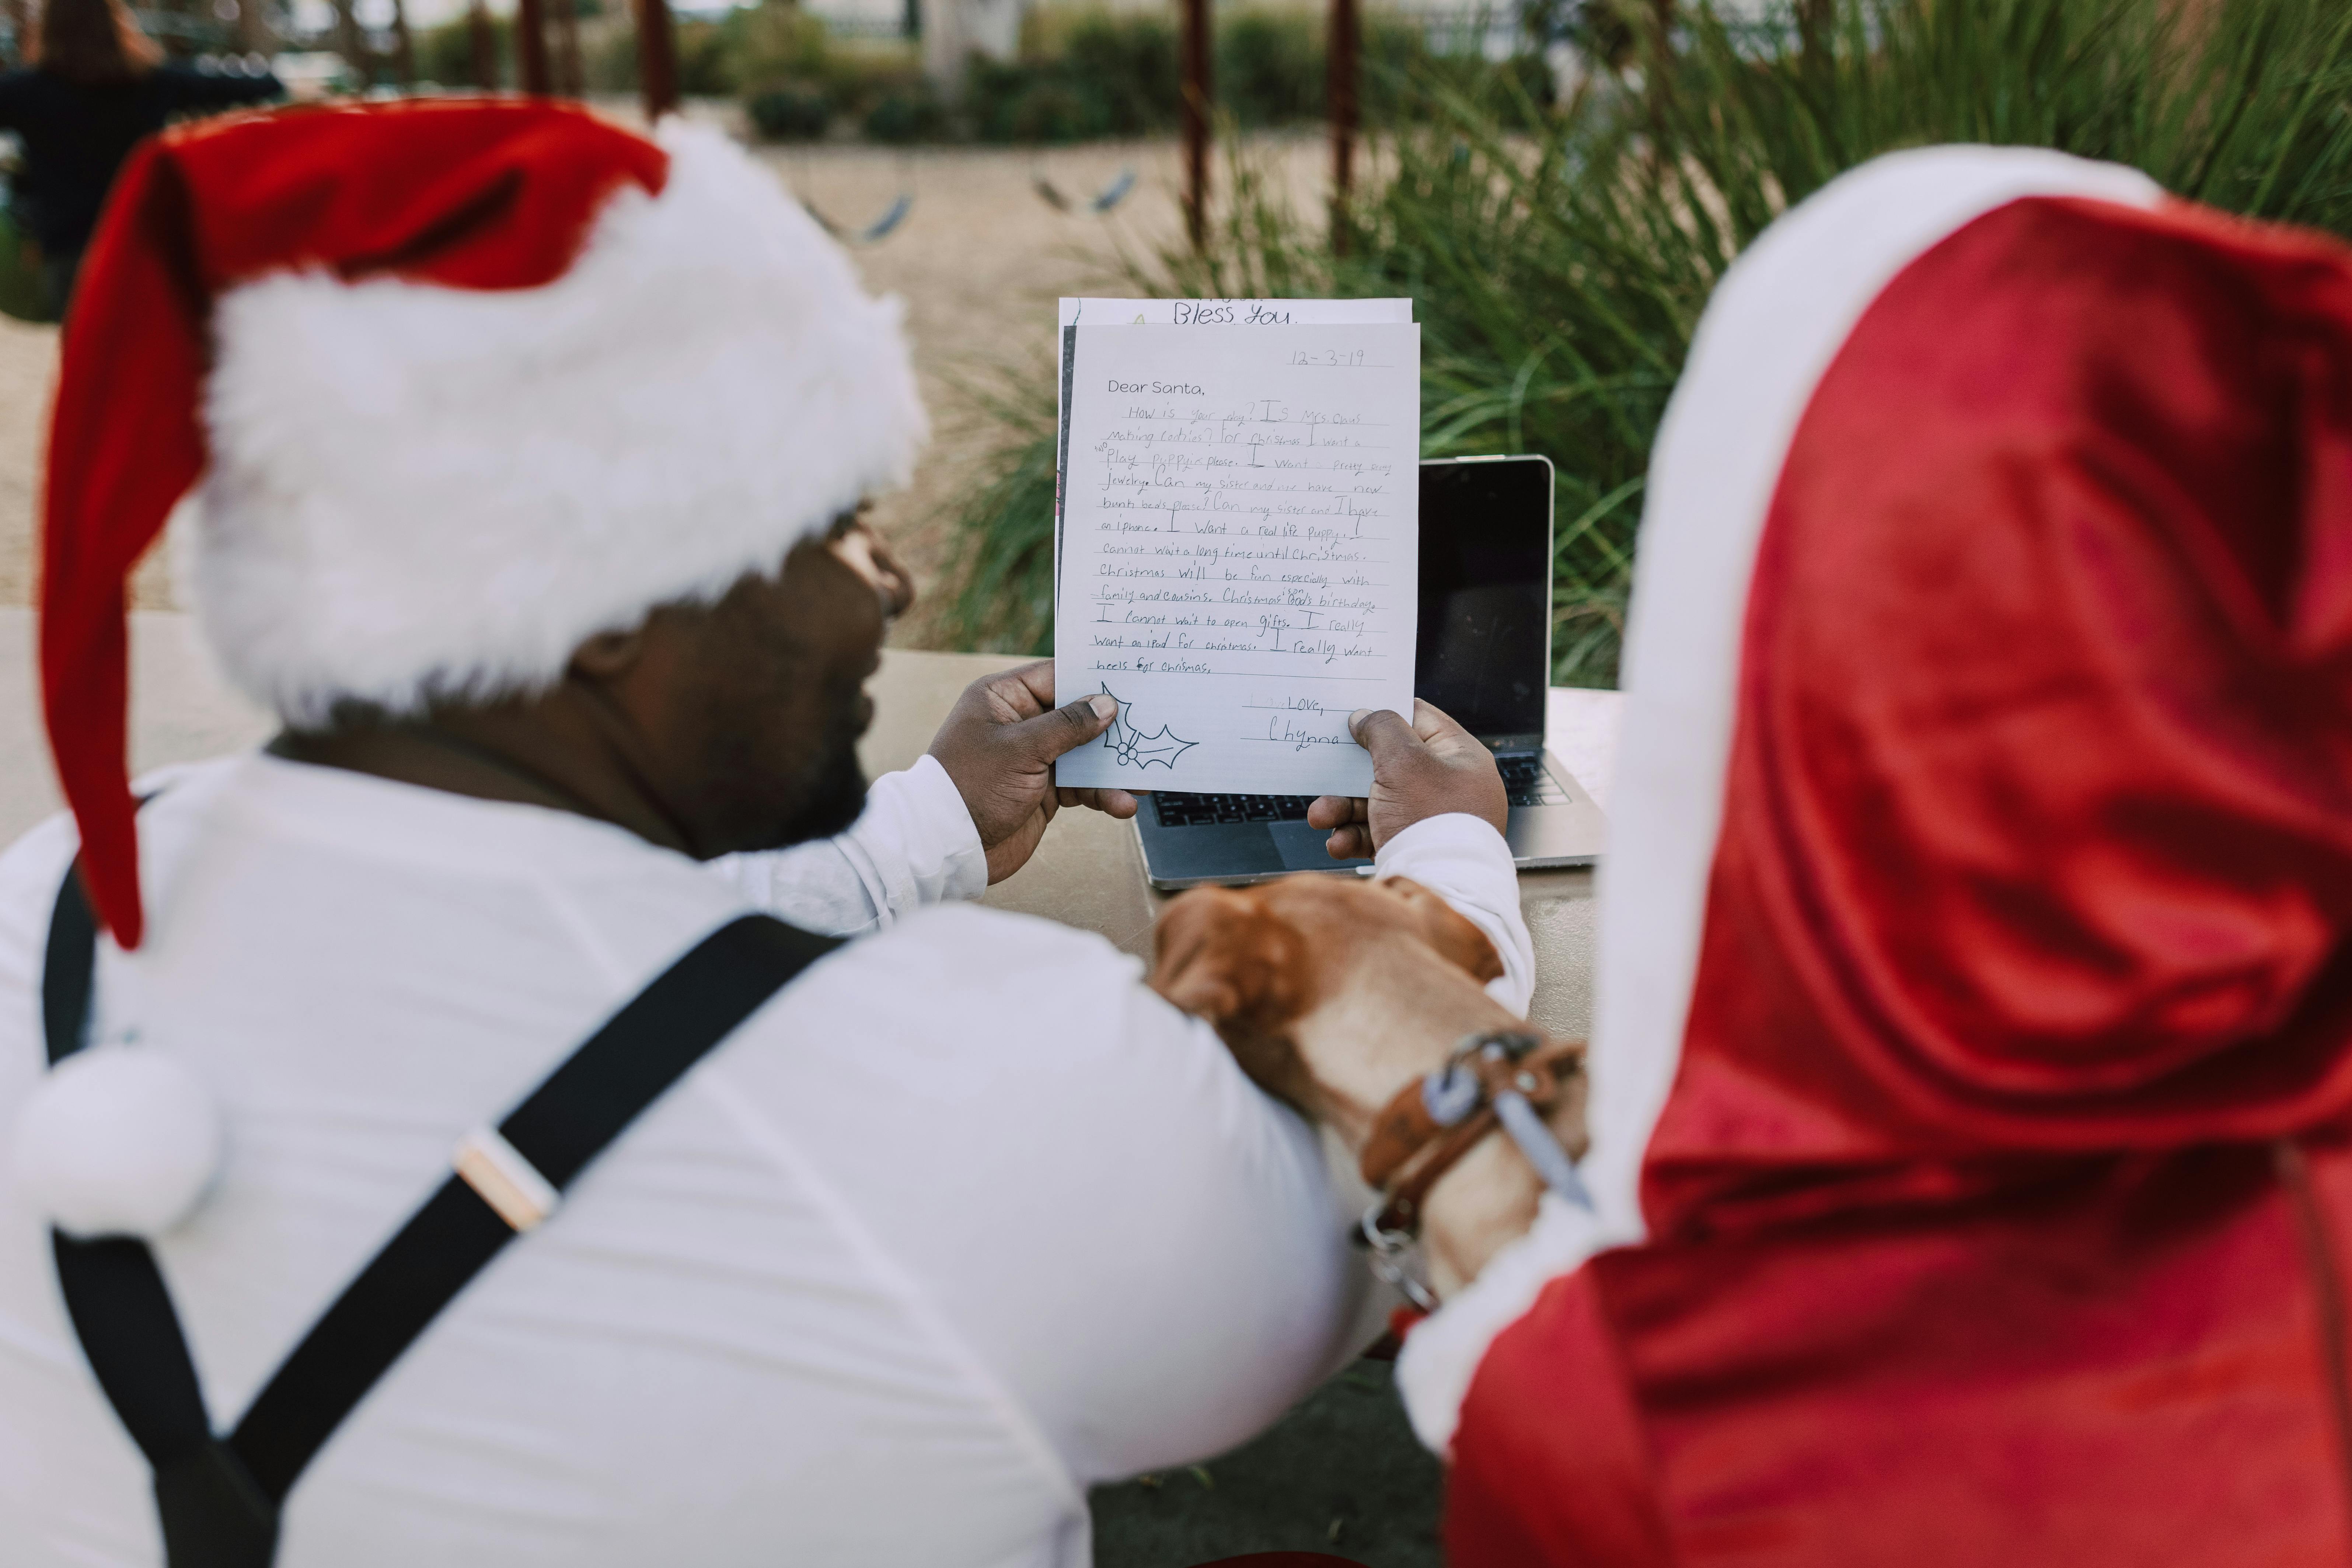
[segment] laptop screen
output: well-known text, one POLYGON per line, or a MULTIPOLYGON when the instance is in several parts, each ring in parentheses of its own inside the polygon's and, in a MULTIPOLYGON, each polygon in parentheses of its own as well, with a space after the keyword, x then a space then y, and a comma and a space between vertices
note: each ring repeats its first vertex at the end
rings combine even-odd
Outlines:
POLYGON ((1420 574, 1415 694, 1447 712, 1475 735, 1540 738, 1544 731, 1550 590, 1551 468, 1538 458, 1488 461, 1425 463, 1420 472, 1420 574))

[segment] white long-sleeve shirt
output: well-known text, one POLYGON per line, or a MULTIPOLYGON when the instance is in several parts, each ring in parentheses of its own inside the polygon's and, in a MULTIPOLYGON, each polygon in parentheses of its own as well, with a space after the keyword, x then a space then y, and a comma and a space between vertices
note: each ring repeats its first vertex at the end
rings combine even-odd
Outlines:
MULTIPOLYGON (((753 907, 817 930, 871 933, 811 967, 655 1105, 580 1178, 553 1218, 508 1248, 431 1326, 325 1447, 289 1500, 281 1568, 792 1563, 1079 1566, 1089 1561, 1087 1486, 1220 1451, 1268 1423, 1331 1366, 1360 1288, 1309 1130, 1245 1081, 1212 1032, 1146 989, 1137 963, 1089 933, 969 905, 985 874, 970 816, 935 762, 877 782, 865 816, 839 839, 704 867, 599 822, 251 755, 181 769, 139 819, 149 939, 134 956, 101 944, 93 1037, 167 1053, 194 1070, 224 1108, 229 1154, 210 1200, 157 1246, 216 1426, 226 1429, 320 1310, 444 1178, 457 1137, 502 1115, 613 1011, 707 931, 753 907)), ((157 1564, 161 1552, 146 1468, 89 1376, 58 1297, 44 1226, 9 1175, 16 1114, 44 1069, 37 990, 49 909, 74 842, 59 819, 0 855, 0 1565, 157 1564)), ((1532 959, 1502 840, 1459 816, 1420 824, 1384 849, 1381 867, 1431 884, 1497 940, 1508 971, 1496 994, 1523 1008, 1532 959)))

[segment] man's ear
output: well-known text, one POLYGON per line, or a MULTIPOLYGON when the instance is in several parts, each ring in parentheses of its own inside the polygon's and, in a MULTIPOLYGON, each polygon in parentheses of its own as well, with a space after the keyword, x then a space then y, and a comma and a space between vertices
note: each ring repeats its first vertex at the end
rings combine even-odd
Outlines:
POLYGON ((1155 930, 1155 959, 1150 984, 1178 1008, 1211 1022, 1225 1034, 1231 1025, 1254 1033, 1276 1033, 1295 1016, 1304 995, 1298 937, 1288 925, 1267 913, 1255 897, 1231 889, 1204 888, 1185 894, 1171 903, 1155 930))
POLYGON ((644 626, 625 631, 599 632, 586 639, 573 651, 570 663, 572 672, 599 683, 608 683, 628 673, 645 656, 646 638, 644 626))

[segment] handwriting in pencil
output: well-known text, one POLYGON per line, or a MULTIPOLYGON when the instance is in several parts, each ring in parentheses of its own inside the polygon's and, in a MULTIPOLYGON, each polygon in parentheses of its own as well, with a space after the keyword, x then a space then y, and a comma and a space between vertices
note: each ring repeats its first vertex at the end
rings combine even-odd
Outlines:
MULTIPOLYGON (((1364 705, 1409 705, 1414 654, 1418 448, 1417 330, 1406 324, 1296 326, 1260 319, 1269 331, 1192 333, 1116 327, 1075 329, 1057 558, 1057 668, 1077 690, 1107 684, 1201 746, 1169 758, 1182 778, 1204 765, 1223 779, 1323 787, 1354 778, 1366 763, 1349 733, 1345 715, 1364 705)), ((1242 326, 1246 302, 1179 303, 1178 325, 1242 326)), ((1239 782, 1185 784, 1174 788, 1241 788, 1239 782)), ((1132 757, 1108 761, 1112 770, 1142 765, 1132 757)))

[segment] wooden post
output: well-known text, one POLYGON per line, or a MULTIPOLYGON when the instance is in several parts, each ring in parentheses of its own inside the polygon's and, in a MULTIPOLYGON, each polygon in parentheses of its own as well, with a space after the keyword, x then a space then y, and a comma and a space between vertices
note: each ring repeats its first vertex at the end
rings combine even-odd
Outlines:
POLYGON ((1345 254, 1347 243, 1346 212, 1351 187, 1353 150, 1359 127, 1360 35, 1358 0, 1330 0, 1327 40, 1327 104, 1331 142, 1332 188, 1329 232, 1335 252, 1345 254))
MULTIPOLYGON (((407 18, 405 0, 393 0, 393 29, 394 40, 394 72, 399 85, 404 89, 412 88, 415 81, 415 58, 413 35, 407 18)), ((246 0, 250 5, 254 0, 246 0)))
POLYGON ((649 122, 676 109, 678 101, 675 38, 672 17, 667 0, 637 0, 637 20, 639 74, 646 117, 649 122))
MULTIPOLYGON (((273 51, 271 30, 265 13, 262 0, 237 0, 236 37, 239 49, 248 54, 268 55, 273 51)), ((13 15, 22 16, 27 9, 22 0, 13 0, 13 15)))
POLYGON ((1645 76, 1644 95, 1649 100, 1651 124, 1651 162, 1654 174, 1663 176, 1666 168, 1667 129, 1674 85, 1673 77, 1672 37, 1675 20, 1675 0, 1654 0, 1654 23, 1651 47, 1641 58, 1645 76))
POLYGON ((1835 0, 1797 0, 1796 15, 1801 40, 1801 58, 1807 66, 1818 71, 1828 67, 1835 21, 1835 0))
POLYGON ((502 84, 495 29, 485 0, 471 0, 467 15, 469 44, 475 85, 483 92, 496 92, 502 84))
POLYGON ((555 38, 553 74, 556 92, 574 100, 584 96, 584 77, 580 44, 576 0, 546 0, 552 5, 555 38))
POLYGON ((331 0, 338 51, 360 81, 362 90, 373 84, 373 57, 367 45, 364 32, 358 22, 352 0, 331 0))
POLYGON ((1182 26, 1182 131, 1186 166, 1186 220, 1191 239, 1196 250, 1205 245, 1208 216, 1210 118, 1213 101, 1211 0, 1183 0, 1182 26))
POLYGON ((541 96, 549 94, 552 86, 545 28, 544 0, 519 0, 515 18, 516 53, 520 89, 527 94, 541 96))

